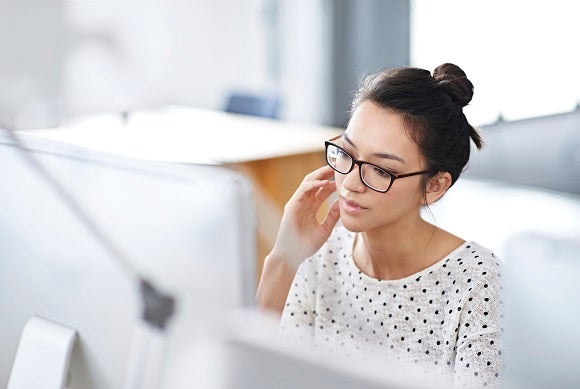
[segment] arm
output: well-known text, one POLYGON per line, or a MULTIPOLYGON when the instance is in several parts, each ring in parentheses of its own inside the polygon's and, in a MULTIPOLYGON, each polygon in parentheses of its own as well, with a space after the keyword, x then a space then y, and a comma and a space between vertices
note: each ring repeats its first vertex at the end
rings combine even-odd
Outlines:
POLYGON ((295 271, 293 267, 289 265, 281 258, 273 256, 270 254, 266 257, 263 268, 260 281, 257 290, 256 299, 258 306, 262 309, 272 311, 281 314, 289 290, 293 279, 295 275, 295 271))
POLYGON ((467 387, 481 387, 498 388, 502 386, 502 380, 503 366, 501 354, 502 340, 500 330, 466 338, 458 347, 455 364, 454 381, 456 388, 467 387))
POLYGON ((332 168, 325 166, 314 171, 306 176, 286 205, 277 237, 272 250, 266 258, 256 296, 258 306, 262 309, 281 313, 293 279, 300 263, 315 253, 328 238, 339 217, 338 203, 334 202, 331 206, 323 222, 319 222, 316 218, 316 213, 321 206, 336 189, 335 183, 329 180, 333 175, 332 168))
POLYGON ((463 318, 460 322, 455 366, 454 379, 456 387, 480 387, 485 386, 494 388, 501 386, 503 368, 502 351, 502 316, 501 289, 499 268, 487 268, 487 275, 473 288, 472 297, 464 307, 462 314, 463 318))
POLYGON ((310 340, 314 337, 316 317, 315 319, 316 298, 311 294, 306 291, 313 290, 316 278, 313 273, 314 269, 310 266, 309 268, 301 267, 294 278, 289 291, 284 310, 281 317, 280 328, 282 332, 287 338, 297 340, 310 340), (305 273, 308 274, 309 286, 305 279, 305 273))

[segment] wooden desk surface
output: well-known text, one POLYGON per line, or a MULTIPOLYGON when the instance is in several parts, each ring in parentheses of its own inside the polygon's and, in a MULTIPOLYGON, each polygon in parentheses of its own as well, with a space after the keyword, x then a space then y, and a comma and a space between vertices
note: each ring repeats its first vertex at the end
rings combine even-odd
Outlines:
POLYGON ((319 151, 323 149, 323 141, 337 135, 341 130, 337 128, 316 125, 292 123, 243 115, 228 114, 220 111, 176 106, 171 106, 148 111, 140 111, 130 115, 125 123, 120 116, 106 115, 75 121, 56 129, 27 130, 26 132, 40 137, 142 159, 171 162, 215 164, 230 164, 275 158, 319 151))
POLYGON ((244 173, 252 180, 255 190, 258 216, 257 271, 260 277, 264 257, 270 251, 277 233, 284 205, 307 173, 325 164, 323 141, 342 133, 342 129, 331 127, 294 123, 187 107, 171 106, 153 110, 134 113, 124 122, 120 116, 106 115, 75 121, 56 129, 26 130, 25 132, 39 137, 140 159, 169 162, 225 165, 244 173))

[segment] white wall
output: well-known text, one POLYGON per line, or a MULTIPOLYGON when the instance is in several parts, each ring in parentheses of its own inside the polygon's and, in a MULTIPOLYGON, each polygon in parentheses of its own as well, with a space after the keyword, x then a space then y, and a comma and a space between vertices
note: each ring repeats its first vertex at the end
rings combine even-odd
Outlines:
POLYGON ((0 121, 19 127, 52 126, 63 116, 67 117, 99 112, 107 112, 172 103, 189 104, 202 107, 221 108, 230 88, 259 89, 271 87, 272 81, 267 79, 264 22, 264 0, 26 0, 4 0, 0 5, 0 46, 1 50, 0 77, 3 87, 0 91, 0 121))
POLYGON ((136 0, 91 2, 78 0, 69 2, 68 13, 76 34, 102 34, 113 33, 116 46, 105 48, 101 42, 86 43, 74 49, 69 60, 67 92, 74 111, 83 110, 81 106, 76 104, 77 96, 85 95, 83 84, 92 89, 99 85, 98 74, 107 74, 109 83, 103 90, 102 100, 111 95, 117 95, 121 104, 155 105, 167 103, 178 103, 220 109, 230 88, 257 88, 266 87, 265 56, 261 0, 170 0, 140 1, 136 0))

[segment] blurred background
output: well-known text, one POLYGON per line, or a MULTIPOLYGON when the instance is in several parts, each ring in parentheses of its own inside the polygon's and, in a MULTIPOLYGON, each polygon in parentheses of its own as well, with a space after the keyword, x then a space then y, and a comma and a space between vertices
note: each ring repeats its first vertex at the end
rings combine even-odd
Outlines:
POLYGON ((0 78, 3 86, 0 98, 4 121, 11 117, 21 126, 35 126, 32 120, 44 119, 42 125, 66 117, 104 111, 108 112, 178 103, 221 110, 231 92, 275 93, 281 97, 280 119, 343 126, 346 120, 350 96, 361 76, 373 71, 396 66, 412 65, 432 70, 442 62, 455 62, 464 69, 476 87, 475 97, 467 111, 470 119, 476 125, 491 124, 499 118, 510 121, 574 111, 580 99, 580 55, 575 48, 580 32, 575 4, 563 0, 532 2, 519 1, 397 0, 217 0, 213 1, 191 0, 1 0, 0 5, 0 78))
POLYGON ((120 113, 171 105, 176 105, 254 114, 289 122, 344 127, 347 121, 351 96, 362 76, 381 69, 410 65, 432 70, 443 62, 453 62, 461 66, 475 85, 475 97, 465 111, 472 124, 482 129, 489 147, 470 171, 475 174, 580 193, 580 143, 576 134, 580 125, 580 52, 575 50, 580 32, 575 4, 564 0, 533 2, 520 1, 398 0, 217 0, 213 1, 191 0, 1 0, 0 11, 0 124, 19 129, 58 127, 69 119, 103 113, 120 113))

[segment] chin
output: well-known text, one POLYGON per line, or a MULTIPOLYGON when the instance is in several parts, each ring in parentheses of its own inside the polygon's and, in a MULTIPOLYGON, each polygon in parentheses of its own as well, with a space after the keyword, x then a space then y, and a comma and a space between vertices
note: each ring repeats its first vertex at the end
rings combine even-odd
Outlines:
POLYGON ((348 230, 349 231, 355 233, 363 232, 367 229, 365 224, 360 221, 356 220, 352 220, 350 217, 341 215, 340 219, 342 226, 348 230))

